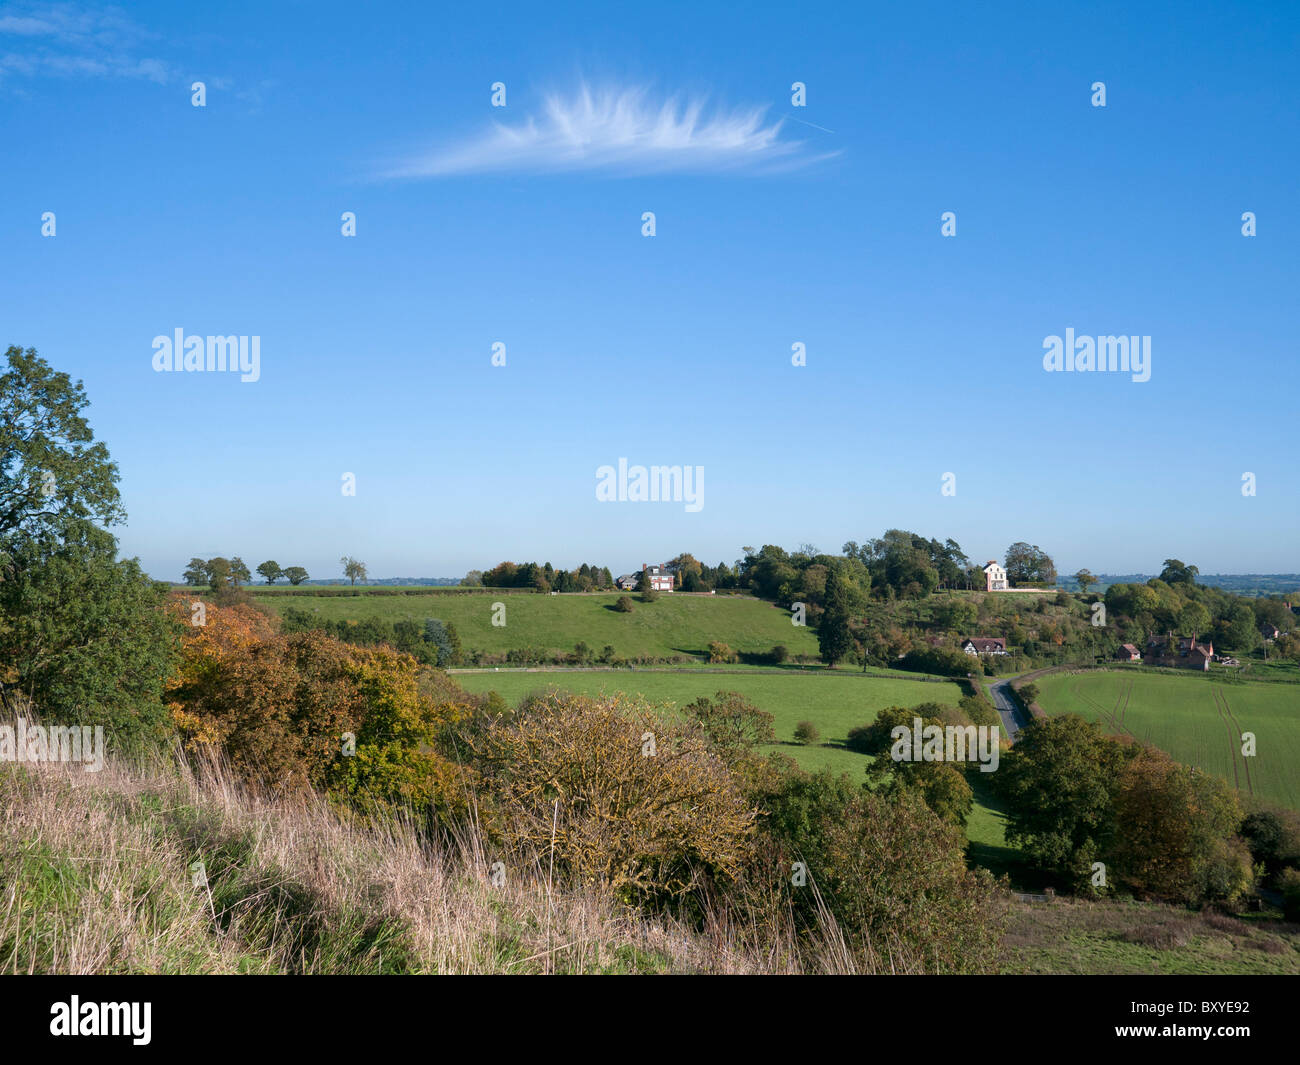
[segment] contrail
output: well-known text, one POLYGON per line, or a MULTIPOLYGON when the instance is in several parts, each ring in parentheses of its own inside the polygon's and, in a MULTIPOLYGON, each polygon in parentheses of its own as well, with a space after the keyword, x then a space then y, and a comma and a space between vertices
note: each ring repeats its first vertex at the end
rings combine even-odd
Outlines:
POLYGON ((828 133, 834 134, 836 132, 823 127, 792 116, 786 116, 793 120, 802 124, 812 127, 828 133))

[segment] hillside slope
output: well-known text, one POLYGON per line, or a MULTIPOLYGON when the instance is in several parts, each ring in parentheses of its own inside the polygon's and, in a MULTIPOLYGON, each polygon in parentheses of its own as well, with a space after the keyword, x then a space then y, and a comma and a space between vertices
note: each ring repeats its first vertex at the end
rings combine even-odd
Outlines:
POLYGON ((316 612, 322 619, 355 621, 373 617, 389 621, 437 619, 454 624, 466 650, 477 649, 496 654, 525 646, 568 651, 581 640, 597 651, 608 644, 622 657, 705 656, 710 641, 723 640, 738 652, 762 653, 781 643, 793 654, 817 655, 816 635, 809 628, 793 625, 789 613, 761 600, 747 597, 662 594, 655 603, 644 603, 634 594, 631 614, 613 610, 619 594, 557 595, 495 595, 490 594, 457 594, 322 596, 257 595, 258 603, 279 611, 291 607, 316 612), (493 602, 504 603, 505 626, 493 626, 493 602))

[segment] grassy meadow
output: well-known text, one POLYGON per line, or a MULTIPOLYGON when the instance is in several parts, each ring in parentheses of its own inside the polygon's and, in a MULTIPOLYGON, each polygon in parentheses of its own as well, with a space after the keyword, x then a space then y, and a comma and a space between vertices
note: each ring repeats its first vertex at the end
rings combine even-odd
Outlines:
POLYGON ((872 722, 881 708, 894 705, 912 706, 926 701, 956 706, 963 692, 957 683, 866 677, 846 672, 842 674, 757 671, 721 674, 704 669, 687 673, 634 671, 587 671, 571 673, 499 672, 456 674, 456 681, 473 692, 497 691, 508 703, 515 704, 528 694, 554 688, 586 694, 617 691, 640 696, 653 703, 682 706, 702 696, 711 696, 720 689, 739 692, 755 705, 773 715, 779 749, 795 758, 804 769, 862 774, 864 757, 843 748, 849 729, 872 722), (819 746, 793 745, 793 732, 798 721, 810 720, 822 734, 819 746))
POLYGON ((279 611, 287 606, 313 611, 328 620, 378 618, 391 622, 408 620, 420 623, 431 616, 455 625, 464 647, 497 654, 525 646, 568 651, 581 640, 598 652, 608 644, 622 657, 691 655, 704 656, 711 641, 724 640, 737 652, 760 653, 782 643, 793 654, 817 655, 817 640, 811 628, 793 625, 789 613, 761 600, 747 597, 662 594, 655 603, 644 603, 633 592, 633 612, 620 614, 613 606, 622 593, 559 595, 517 594, 447 594, 327 596, 295 596, 272 592, 265 595, 261 587, 255 589, 259 603, 279 611), (493 602, 504 603, 506 625, 492 625, 493 602))
POLYGON ((1300 687, 1288 684, 1251 682, 1222 683, 1212 675, 1157 673, 1124 669, 1047 675, 1038 680, 1040 706, 1049 714, 1073 712, 1101 723, 1111 734, 1131 736, 1162 749, 1178 760, 1224 777, 1242 793, 1300 810, 1300 779, 1294 769, 1300 762, 1300 687), (1255 733, 1257 754, 1249 759, 1241 754, 1243 732, 1255 733))

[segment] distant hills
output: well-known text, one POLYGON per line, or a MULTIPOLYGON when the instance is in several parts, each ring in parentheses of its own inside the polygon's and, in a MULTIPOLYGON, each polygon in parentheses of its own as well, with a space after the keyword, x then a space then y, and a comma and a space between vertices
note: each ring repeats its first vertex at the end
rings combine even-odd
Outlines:
MULTIPOLYGON (((1196 582, 1201 585, 1220 588, 1242 596, 1265 596, 1300 591, 1300 574, 1202 574, 1197 575, 1196 582)), ((1112 584, 1131 583, 1145 583, 1159 574, 1132 574, 1122 575, 1100 574, 1098 578, 1100 591, 1112 584)), ((1068 591, 1078 591, 1078 586, 1072 576, 1058 578, 1058 585, 1068 591)))

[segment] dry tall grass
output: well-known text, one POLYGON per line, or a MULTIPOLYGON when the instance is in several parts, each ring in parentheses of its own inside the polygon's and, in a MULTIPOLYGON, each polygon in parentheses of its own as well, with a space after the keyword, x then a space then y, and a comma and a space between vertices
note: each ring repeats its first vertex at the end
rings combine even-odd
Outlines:
MULTIPOLYGON (((97 774, 75 765, 0 763, 0 971, 12 973, 380 973, 854 972, 862 969, 827 917, 823 944, 798 944, 789 925, 752 927, 723 906, 708 907, 702 930, 626 909, 606 891, 557 882, 544 850, 528 854, 489 853, 475 830, 433 843, 403 818, 362 825, 314 794, 276 797, 238 785, 219 765, 193 765, 178 753, 149 765, 110 762, 97 774)), ((867 969, 906 972, 908 965, 870 959, 867 969)))

